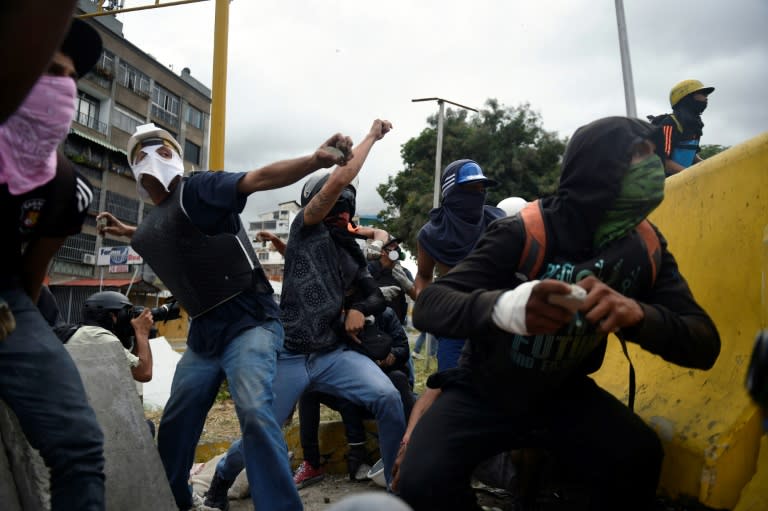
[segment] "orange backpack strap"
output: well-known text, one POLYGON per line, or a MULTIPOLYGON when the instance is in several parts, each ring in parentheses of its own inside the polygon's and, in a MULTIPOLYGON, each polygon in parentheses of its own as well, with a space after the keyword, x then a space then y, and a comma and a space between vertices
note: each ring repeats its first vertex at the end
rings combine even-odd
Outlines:
POLYGON ((520 213, 524 226, 526 238, 525 243, 518 268, 518 274, 524 275, 529 280, 535 278, 540 270, 544 260, 546 249, 546 231, 541 208, 540 201, 536 200, 531 203, 521 210, 520 213))
POLYGON ((658 236, 648 220, 645 220, 639 224, 636 229, 642 239, 648 254, 651 264, 651 286, 655 283, 659 267, 661 263, 661 245, 658 236))

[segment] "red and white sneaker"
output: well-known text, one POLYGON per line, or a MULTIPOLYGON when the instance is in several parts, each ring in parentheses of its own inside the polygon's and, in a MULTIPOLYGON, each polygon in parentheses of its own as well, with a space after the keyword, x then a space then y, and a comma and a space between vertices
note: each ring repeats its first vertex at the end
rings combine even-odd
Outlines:
POLYGON ((307 460, 304 460, 295 471, 293 479, 297 489, 303 488, 319 482, 324 479, 325 475, 323 467, 314 468, 307 460))

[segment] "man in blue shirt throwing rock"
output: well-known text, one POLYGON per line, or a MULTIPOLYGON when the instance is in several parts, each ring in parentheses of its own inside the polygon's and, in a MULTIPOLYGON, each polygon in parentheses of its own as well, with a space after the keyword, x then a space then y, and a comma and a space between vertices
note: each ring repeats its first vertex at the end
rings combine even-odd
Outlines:
POLYGON ((139 127, 128 143, 127 152, 140 197, 149 198, 155 206, 138 227, 127 226, 107 212, 99 214, 101 232, 130 237, 132 245, 152 268, 192 317, 187 343, 188 348, 177 365, 170 396, 159 427, 158 447, 177 505, 181 510, 202 509, 202 499, 192 494, 188 484, 189 472, 208 411, 213 403, 222 381, 226 376, 240 421, 248 475, 255 509, 288 510, 302 509, 302 505, 293 482, 284 439, 272 410, 273 390, 277 356, 283 345, 284 335, 272 289, 260 265, 238 216, 251 193, 286 186, 321 168, 345 164, 352 156, 350 139, 337 133, 311 155, 273 163, 249 172, 202 172, 184 178, 180 144, 165 130, 150 124, 139 127))

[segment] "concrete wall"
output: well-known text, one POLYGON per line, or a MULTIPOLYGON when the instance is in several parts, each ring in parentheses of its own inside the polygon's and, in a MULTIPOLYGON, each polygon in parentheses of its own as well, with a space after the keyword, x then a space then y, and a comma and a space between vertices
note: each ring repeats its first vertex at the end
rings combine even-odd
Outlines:
MULTIPOLYGON (((100 345, 67 346, 80 372, 86 391, 88 400, 95 411, 104 436, 106 509, 110 511, 170 511, 176 508, 156 447, 145 422, 142 408, 120 344, 113 342, 100 345)), ((0 401, 0 495, 0 510, 38 511, 50 509, 48 490, 48 472, 37 452, 29 446, 12 412, 0 401)))
MULTIPOLYGON (((746 371, 756 332, 766 326, 768 305, 764 302, 765 272, 768 267, 768 240, 765 236, 768 216, 768 132, 732 148, 667 180, 664 202, 650 218, 665 236, 697 300, 712 316, 721 335, 722 351, 714 368, 707 372, 685 369, 666 363, 658 357, 629 346, 636 369, 638 386, 636 411, 656 429, 663 441, 666 454, 661 483, 662 490, 674 495, 691 495, 710 507, 732 509, 756 470, 761 430, 758 415, 744 388, 746 371)), ((596 377, 599 383, 621 398, 626 399, 628 384, 628 367, 617 342, 612 342, 603 367, 596 377)))

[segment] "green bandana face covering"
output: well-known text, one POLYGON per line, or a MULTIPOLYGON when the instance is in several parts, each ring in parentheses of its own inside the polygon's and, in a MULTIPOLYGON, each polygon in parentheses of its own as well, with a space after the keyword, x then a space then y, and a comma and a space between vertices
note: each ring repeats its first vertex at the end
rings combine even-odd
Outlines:
POLYGON ((634 228, 663 201, 665 179, 664 168, 660 158, 654 154, 646 158, 631 165, 623 180, 619 194, 611 209, 607 211, 595 234, 594 242, 596 249, 610 242, 621 237, 634 228))

